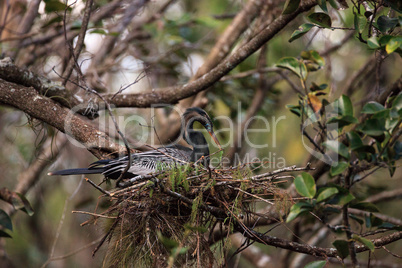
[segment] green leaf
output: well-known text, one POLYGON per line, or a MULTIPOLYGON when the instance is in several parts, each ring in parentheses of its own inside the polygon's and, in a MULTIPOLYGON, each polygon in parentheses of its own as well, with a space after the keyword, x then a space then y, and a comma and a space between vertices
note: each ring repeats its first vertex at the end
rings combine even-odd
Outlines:
POLYGON ((313 62, 317 64, 321 67, 325 65, 325 61, 324 58, 321 57, 318 52, 314 50, 309 50, 311 51, 302 51, 300 54, 303 59, 312 61, 313 62))
POLYGON ((367 145, 363 145, 359 147, 353 149, 353 151, 360 153, 366 153, 375 154, 375 148, 373 146, 367 145))
POLYGON ((402 43, 402 37, 400 36, 399 36, 392 38, 386 45, 386 51, 389 55, 397 49, 401 47, 402 43))
POLYGON ((330 174, 331 176, 335 176, 340 174, 344 172, 349 166, 350 165, 346 162, 342 161, 341 162, 337 162, 337 163, 331 166, 330 170, 330 174))
POLYGON ((43 26, 41 28, 43 29, 47 27, 52 25, 53 24, 57 24, 55 25, 54 26, 55 28, 58 23, 63 21, 63 17, 61 16, 57 16, 44 23, 43 26))
POLYGON ((72 22, 71 27, 70 29, 75 30, 77 30, 81 29, 82 25, 82 20, 76 20, 72 22))
POLYGON ((356 198, 350 193, 345 194, 341 195, 337 204, 342 206, 347 204, 356 198))
POLYGON ((367 40, 367 44, 369 48, 373 49, 377 49, 380 48, 380 43, 379 45, 378 37, 373 36, 371 37, 367 40))
POLYGON ((377 118, 381 120, 384 120, 389 118, 390 116, 390 109, 385 109, 383 110, 378 112, 372 115, 372 118, 377 118))
POLYGON ((341 213, 340 209, 338 209, 334 207, 326 206, 325 208, 324 206, 323 213, 325 213, 325 215, 336 214, 337 214, 341 213))
POLYGON ((346 135, 349 142, 349 146, 351 150, 353 150, 360 147, 364 145, 360 137, 356 132, 352 131, 348 132, 347 131, 346 135))
POLYGON ((340 128, 341 128, 347 125, 359 123, 358 119, 355 118, 355 117, 348 115, 341 116, 343 115, 335 117, 330 118, 327 122, 327 124, 336 123, 338 123, 340 128))
MULTIPOLYGON (((389 119, 400 119, 398 118, 402 117, 402 114, 399 114, 397 109, 395 108, 391 108, 387 110, 389 110, 389 119)), ((402 108, 401 110, 398 111, 401 112, 402 112, 402 108)))
POLYGON ((0 209, 0 226, 4 226, 3 227, 12 231, 13 228, 11 218, 9 216, 4 210, 0 209))
POLYGON ((330 201, 329 203, 338 205, 342 206, 347 204, 356 198, 347 190, 343 188, 339 187, 337 187, 339 191, 339 193, 334 196, 330 201))
POLYGON ((340 110, 342 115, 346 115, 353 116, 353 106, 351 101, 349 97, 345 95, 343 95, 338 99, 339 101, 339 106, 338 106, 340 110))
POLYGON ((363 32, 365 28, 367 23, 367 19, 364 15, 356 14, 354 18, 355 29, 358 30, 359 33, 361 33, 363 32))
POLYGON ((342 259, 343 259, 349 256, 348 242, 344 240, 335 240, 332 244, 334 245, 337 250, 338 256, 342 259))
POLYGON ((200 25, 211 28, 215 28, 219 27, 220 23, 219 21, 210 16, 202 16, 195 18, 193 21, 199 25, 200 25))
POLYGON ((326 13, 328 13, 327 5, 326 4, 326 0, 318 0, 318 3, 321 9, 326 13))
POLYGON ((341 97, 337 99, 332 103, 331 102, 331 107, 335 110, 333 111, 339 115, 342 115, 347 116, 345 115, 353 116, 353 106, 348 96, 342 95, 341 97))
POLYGON ((316 25, 306 23, 304 24, 303 24, 296 30, 292 33, 291 38, 287 41, 291 42, 303 36, 304 35, 316 25))
POLYGON ((316 185, 314 179, 310 174, 303 172, 302 174, 297 176, 294 181, 295 187, 296 187, 296 191, 301 195, 305 197, 312 198, 315 196, 316 190, 316 185))
POLYGON ((396 160, 400 160, 398 159, 402 158, 402 142, 400 141, 396 141, 396 142, 393 148, 395 152, 395 153, 394 159, 396 160))
POLYGON ((333 8, 337 10, 344 10, 348 8, 348 4, 347 4, 346 0, 328 0, 328 1, 333 8))
POLYGON ((402 2, 399 0, 385 0, 384 2, 389 6, 396 11, 400 13, 402 13, 402 2))
POLYGON ((47 13, 58 12, 66 10, 66 7, 68 11, 70 11, 72 10, 71 7, 68 7, 63 3, 59 1, 55 0, 45 0, 45 12, 47 13))
POLYGON ((315 261, 311 262, 304 266, 306 267, 303 268, 323 268, 326 264, 327 262, 324 260, 320 261, 315 261))
POLYGON ((352 238, 355 240, 363 244, 368 247, 371 251, 372 252, 374 252, 375 247, 372 241, 365 238, 359 236, 355 234, 354 235, 353 233, 352 238))
POLYGON ((19 193, 13 193, 12 198, 12 200, 11 200, 14 207, 14 208, 22 211, 26 213, 30 216, 34 215, 34 211, 31 205, 24 195, 23 195, 19 193))
POLYGON ((395 230, 402 231, 402 226, 398 225, 391 224, 391 223, 386 222, 382 224, 377 227, 381 229, 386 229, 395 230))
POLYGON ((380 37, 379 40, 380 45, 385 47, 386 45, 393 37, 392 35, 384 35, 380 37))
POLYGON ((328 86, 329 85, 325 84, 318 85, 314 82, 312 82, 310 89, 310 91, 314 92, 317 91, 325 90, 328 86))
POLYGON ((335 187, 329 187, 320 192, 317 198, 317 202, 320 202, 326 200, 339 192, 337 188, 335 187))
POLYGON ((377 25, 380 31, 384 33, 388 31, 390 29, 395 27, 399 23, 397 18, 390 18, 386 16, 382 15, 377 20, 377 25))
POLYGON ((383 111, 385 109, 384 106, 377 102, 373 101, 371 101, 364 105, 363 109, 362 109, 361 113, 370 114, 374 114, 378 112, 383 111))
POLYGON ((0 237, 8 238, 12 238, 13 237, 6 232, 2 230, 0 230, 0 237))
POLYGON ((282 14, 290 14, 297 10, 298 6, 299 8, 300 0, 286 0, 282 14))
POLYGON ((92 34, 96 34, 107 35, 107 32, 103 29, 93 29, 95 30, 91 30, 90 33, 92 34))
POLYGON ((373 118, 375 119, 369 119, 365 121, 363 126, 361 129, 362 132, 367 135, 376 137, 379 136, 383 135, 385 130, 385 120, 381 120, 377 118, 373 118))
POLYGON ((355 221, 360 225, 363 225, 364 224, 364 220, 363 220, 357 216, 352 214, 350 214, 349 217, 355 221))
POLYGON ((383 220, 377 217, 371 213, 370 214, 365 216, 366 223, 366 227, 369 228, 381 226, 383 224, 383 220))
POLYGON ((393 100, 392 104, 392 108, 394 108, 399 111, 400 110, 402 109, 402 93, 401 93, 393 100))
POLYGON ((163 236, 161 232, 159 231, 157 231, 157 235, 159 239, 159 240, 167 249, 172 250, 175 248, 177 248, 179 246, 179 242, 176 241, 167 237, 163 236))
POLYGON ((286 108, 290 110, 293 113, 300 117, 301 115, 300 105, 286 105, 286 108))
POLYGON ((321 67, 325 65, 325 59, 322 57, 320 55, 317 51, 313 50, 310 50, 310 55, 311 55, 310 59, 316 63, 320 66, 321 66, 321 67))
POLYGON ((174 257, 176 255, 185 254, 189 249, 189 247, 175 247, 177 248, 173 248, 171 252, 171 253, 174 257))
POLYGON ((397 126, 399 122, 399 118, 394 119, 388 118, 387 117, 385 124, 385 129, 391 133, 392 133, 392 132, 397 126))
POLYGON ((354 204, 349 207, 353 208, 366 211, 373 212, 379 212, 378 208, 372 203, 368 202, 361 202, 354 204))
POLYGON ((207 227, 203 226, 194 226, 189 224, 185 224, 184 227, 187 230, 189 230, 193 232, 206 233, 208 231, 207 227))
POLYGON ((286 221, 287 223, 290 222, 296 218, 300 215, 308 211, 311 211, 313 208, 314 207, 310 204, 306 202, 302 201, 302 202, 297 203, 292 206, 288 215, 287 216, 286 221))
POLYGON ((333 151, 347 159, 351 158, 350 157, 350 154, 348 148, 342 143, 336 140, 329 140, 324 142, 323 141, 323 146, 333 151))
POLYGON ((316 122, 320 120, 320 116, 319 114, 314 112, 314 111, 310 105, 309 106, 307 101, 306 100, 305 105, 303 108, 303 114, 307 115, 307 121, 311 122, 309 123, 311 124, 316 122))
POLYGON ((307 69, 304 63, 300 61, 296 58, 292 57, 284 57, 286 58, 281 58, 276 65, 278 67, 287 69, 291 71, 302 79, 305 80, 307 76, 307 69))
POLYGON ((330 17, 328 14, 320 12, 316 12, 318 13, 313 13, 311 14, 307 17, 310 21, 311 22, 319 26, 326 28, 330 28, 332 24, 332 22, 330 17))

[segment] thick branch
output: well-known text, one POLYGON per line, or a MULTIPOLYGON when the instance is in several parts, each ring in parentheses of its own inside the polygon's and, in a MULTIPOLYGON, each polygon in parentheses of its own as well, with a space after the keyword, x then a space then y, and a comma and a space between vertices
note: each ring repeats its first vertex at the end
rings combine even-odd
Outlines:
MULTIPOLYGON (((268 236, 252 230, 248 230, 250 231, 244 233, 244 237, 245 236, 254 241, 281 248, 290 250, 296 252, 317 256, 326 257, 338 257, 337 250, 333 248, 323 248, 295 242, 275 237, 268 236)), ((370 241, 374 242, 375 247, 380 247, 402 239, 402 232, 394 232, 396 233, 376 239, 370 241)), ((355 247, 355 253, 360 253, 369 250, 368 246, 363 245, 359 245, 355 247)), ((239 226, 235 226, 235 229, 240 232, 244 232, 243 228, 239 226)))
POLYGON ((125 152, 125 147, 118 144, 105 134, 89 124, 73 113, 52 100, 41 95, 34 89, 8 82, 0 79, 0 103, 14 107, 24 112, 30 116, 48 124, 67 134, 87 148, 92 153, 99 158, 111 153, 121 152, 125 152))
POLYGON ((81 104, 81 101, 72 94, 72 93, 59 83, 51 81, 51 80, 43 76, 38 75, 26 69, 21 68, 17 66, 12 62, 11 58, 8 57, 0 60, 0 78, 5 80, 11 82, 27 87, 33 87, 42 95, 54 98, 64 106, 70 108, 81 104))
MULTIPOLYGON (((213 84, 260 48, 264 44, 271 39, 291 21, 299 14, 308 10, 316 5, 316 1, 311 0, 303 3, 296 12, 286 15, 282 15, 276 19, 267 28, 262 31, 240 49, 209 72, 198 79, 182 86, 176 86, 157 91, 135 94, 123 94, 116 96, 113 94, 108 94, 104 96, 106 101, 117 107, 134 107, 145 108, 150 107, 155 104, 173 104, 181 100, 196 94, 206 89, 213 84)), ((72 107, 80 103, 75 98, 58 85, 48 85, 50 82, 46 80, 44 81, 30 72, 22 76, 12 74, 16 71, 22 72, 19 68, 10 71, 13 66, 9 60, 0 71, 0 77, 8 81, 19 83, 26 86, 33 86, 43 92, 52 96, 59 96, 62 104, 68 107, 72 107), (24 80, 18 80, 17 77, 20 77, 24 80), (51 89, 53 93, 48 92, 51 89)), ((98 103, 101 100, 97 99, 98 103)))
POLYGON ((245 45, 234 53, 228 58, 219 64, 213 69, 198 79, 182 86, 177 86, 168 88, 163 91, 151 92, 136 94, 119 95, 112 99, 113 94, 104 96, 108 102, 109 101, 118 107, 134 107, 147 108, 154 104, 173 104, 181 100, 196 94, 206 89, 212 85, 260 48, 263 45, 271 39, 299 14, 308 10, 316 5, 316 1, 307 1, 302 4, 296 12, 286 15, 282 15, 276 19, 265 29, 257 35, 245 45))

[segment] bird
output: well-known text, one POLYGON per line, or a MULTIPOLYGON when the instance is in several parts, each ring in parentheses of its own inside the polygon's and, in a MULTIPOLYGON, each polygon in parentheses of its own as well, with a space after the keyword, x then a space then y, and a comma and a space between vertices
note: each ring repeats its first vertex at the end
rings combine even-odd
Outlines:
POLYGON ((208 144, 202 132, 198 131, 194 129, 194 122, 199 122, 207 131, 221 151, 222 148, 213 130, 213 124, 211 119, 203 109, 196 107, 186 109, 181 118, 182 122, 182 134, 183 138, 192 148, 186 147, 178 144, 161 147, 156 149, 144 152, 131 154, 131 165, 121 178, 120 178, 127 165, 129 161, 129 156, 111 159, 102 159, 91 164, 86 168, 67 169, 47 173, 51 176, 56 175, 63 175, 102 174, 107 178, 115 180, 120 179, 126 181, 126 186, 128 182, 133 182, 145 176, 158 171, 164 170, 175 165, 183 165, 187 163, 194 163, 201 162, 205 167, 209 167, 210 160, 209 156, 210 154, 208 144))

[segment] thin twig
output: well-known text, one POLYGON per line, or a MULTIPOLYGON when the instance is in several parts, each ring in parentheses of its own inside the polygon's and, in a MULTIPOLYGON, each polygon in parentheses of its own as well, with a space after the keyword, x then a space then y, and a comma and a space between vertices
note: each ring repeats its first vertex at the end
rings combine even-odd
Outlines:
POLYGON ((85 180, 91 184, 91 185, 104 194, 108 196, 112 195, 110 193, 110 192, 107 191, 100 187, 89 179, 90 178, 85 178, 85 180))
POLYGON ((116 219, 118 217, 112 216, 108 216, 100 214, 94 213, 83 211, 72 211, 72 213, 85 214, 90 215, 95 217, 104 218, 112 219, 116 219))

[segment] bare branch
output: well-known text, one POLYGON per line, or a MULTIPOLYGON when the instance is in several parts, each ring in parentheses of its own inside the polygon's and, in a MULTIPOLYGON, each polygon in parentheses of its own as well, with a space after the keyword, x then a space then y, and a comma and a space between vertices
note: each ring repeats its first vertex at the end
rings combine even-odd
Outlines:
MULTIPOLYGON (((254 267, 261 268, 273 268, 277 267, 278 263, 275 263, 275 259, 272 257, 263 252, 260 248, 254 245, 246 245, 246 248, 240 252, 241 256, 245 257, 254 267)), ((238 234, 235 234, 230 237, 231 241, 236 248, 240 248, 241 247, 246 243, 245 239, 241 234, 237 233, 238 234)))
MULTIPOLYGON (((75 66, 78 72, 80 69, 78 66, 78 58, 80 54, 84 44, 85 37, 89 22, 90 19, 93 0, 87 0, 85 6, 85 10, 84 15, 82 20, 82 24, 76 45, 73 51, 72 46, 71 48, 71 56, 67 66, 63 74, 64 79, 63 84, 64 86, 67 83, 71 75, 74 68, 75 66)), ((65 37, 67 33, 67 32, 65 28, 65 37)), ((64 20, 64 28, 65 26, 66 22, 64 20)), ((66 44, 70 44, 67 41, 66 44)))

